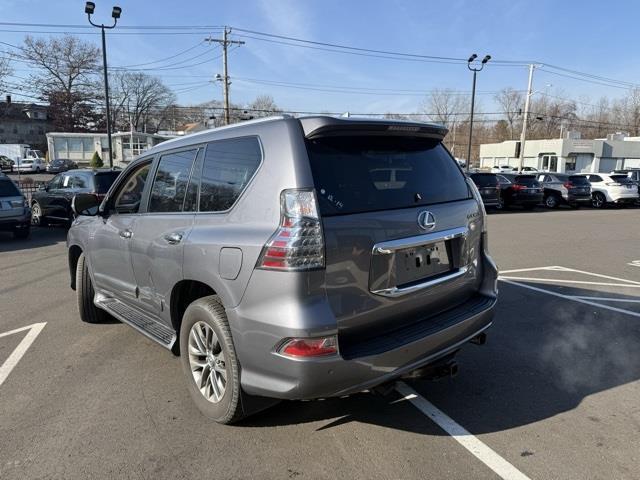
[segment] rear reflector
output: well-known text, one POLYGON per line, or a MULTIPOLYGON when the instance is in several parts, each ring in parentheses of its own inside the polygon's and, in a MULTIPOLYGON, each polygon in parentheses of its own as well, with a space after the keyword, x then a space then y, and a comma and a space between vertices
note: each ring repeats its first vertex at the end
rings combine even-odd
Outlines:
POLYGON ((257 268, 281 270, 286 271, 297 271, 324 268, 324 241, 315 194, 313 190, 284 190, 281 195, 281 221, 279 227, 265 245, 257 264, 257 268))
POLYGON ((316 338, 295 338, 289 339, 280 347, 278 351, 281 355, 300 358, 301 357, 314 357, 332 355, 337 353, 337 343, 335 335, 332 336, 316 338))

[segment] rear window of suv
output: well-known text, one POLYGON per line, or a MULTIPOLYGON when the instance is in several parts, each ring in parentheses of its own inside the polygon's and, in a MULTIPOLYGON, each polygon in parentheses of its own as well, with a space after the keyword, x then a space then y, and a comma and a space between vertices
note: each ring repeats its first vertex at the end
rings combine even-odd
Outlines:
POLYGON ((610 175, 611 180, 618 183, 625 184, 632 184, 633 182, 627 175, 621 174, 617 175, 610 175))
POLYGON ((9 180, 0 180, 0 197, 8 197, 21 196, 20 192, 13 182, 9 180))
POLYGON ((586 177, 577 175, 575 176, 571 176, 570 175, 569 180, 572 184, 577 185, 589 186, 591 184, 590 183, 586 177))
POLYGON ((515 183, 529 187, 539 187, 540 185, 536 178, 532 176, 519 176, 515 178, 515 183))
POLYGON ((438 140, 412 137, 384 136, 331 136, 309 140, 307 145, 315 187, 318 193, 321 214, 326 216, 413 207, 461 200, 470 198, 470 193, 463 174, 455 161, 438 140))
POLYGON ((475 184, 479 187, 494 187, 498 185, 498 180, 495 174, 472 174, 471 177, 475 184))

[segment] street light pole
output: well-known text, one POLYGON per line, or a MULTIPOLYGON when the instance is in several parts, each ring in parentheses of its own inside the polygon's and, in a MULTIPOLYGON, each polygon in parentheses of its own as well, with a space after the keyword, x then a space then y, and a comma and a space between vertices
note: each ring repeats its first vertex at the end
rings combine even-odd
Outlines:
POLYGON ((474 111, 475 103, 476 81, 477 73, 482 70, 487 62, 491 59, 491 55, 486 55, 482 60, 480 66, 475 68, 471 66, 472 62, 477 58, 477 54, 473 54, 468 60, 467 66, 473 73, 472 93, 471 102, 469 133, 468 150, 466 162, 466 169, 468 173, 470 170, 471 158, 473 129, 474 111))
POLYGON ((106 121, 106 126, 108 143, 109 163, 110 168, 113 168, 113 163, 111 129, 110 106, 109 96, 108 75, 105 29, 114 29, 121 15, 122 9, 115 5, 112 10, 113 25, 109 26, 102 24, 96 24, 90 19, 95 10, 95 3, 91 2, 86 2, 85 9, 85 13, 87 14, 89 23, 93 26, 101 29, 103 64, 104 83, 105 87, 106 121))

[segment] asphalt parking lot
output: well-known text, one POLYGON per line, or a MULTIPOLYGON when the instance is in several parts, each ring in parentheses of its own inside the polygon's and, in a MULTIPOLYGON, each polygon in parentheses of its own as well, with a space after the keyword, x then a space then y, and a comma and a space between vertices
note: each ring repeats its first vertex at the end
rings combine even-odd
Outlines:
POLYGON ((364 478, 438 478, 601 479, 640 478, 640 234, 637 209, 575 210, 499 213, 489 216, 490 249, 502 272, 497 313, 486 346, 469 345, 459 356, 460 372, 456 378, 434 381, 407 381, 387 398, 365 393, 346 398, 309 402, 284 402, 235 426, 220 426, 201 417, 187 394, 178 359, 123 324, 86 325, 80 322, 68 277, 63 228, 35 228, 29 241, 14 241, 9 234, 0 238, 0 479, 70 478, 364 478))

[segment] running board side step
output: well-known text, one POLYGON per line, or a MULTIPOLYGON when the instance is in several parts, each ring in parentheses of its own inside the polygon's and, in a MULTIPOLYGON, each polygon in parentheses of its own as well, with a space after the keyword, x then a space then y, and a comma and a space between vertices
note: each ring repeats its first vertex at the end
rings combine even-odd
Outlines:
POLYGON ((171 350, 177 339, 176 332, 170 328, 160 323, 149 318, 135 309, 131 308, 115 298, 104 298, 104 297, 95 302, 97 306, 103 309, 119 320, 135 329, 150 339, 171 350))

